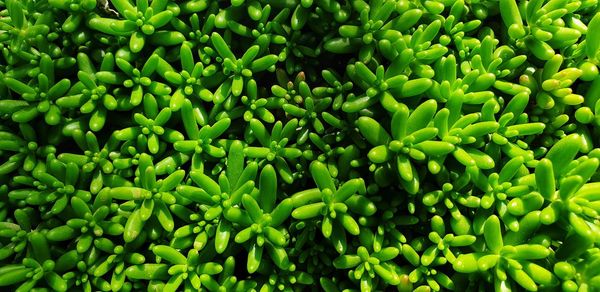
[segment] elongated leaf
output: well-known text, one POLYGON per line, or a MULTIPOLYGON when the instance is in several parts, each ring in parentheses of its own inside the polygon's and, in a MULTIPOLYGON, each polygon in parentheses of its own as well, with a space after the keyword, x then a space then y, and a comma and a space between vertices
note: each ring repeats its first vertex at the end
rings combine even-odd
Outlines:
POLYGON ((375 120, 371 118, 367 117, 360 117, 357 122, 357 125, 361 133, 365 138, 368 142, 375 146, 382 145, 386 145, 391 138, 384 128, 375 120))
POLYGON ((588 32, 593 32, 587 34, 586 41, 586 51, 588 58, 594 60, 598 60, 599 56, 597 55, 600 50, 600 36, 596 33, 592 33, 595 32, 600 31, 600 12, 597 12, 588 24, 587 28, 588 32))

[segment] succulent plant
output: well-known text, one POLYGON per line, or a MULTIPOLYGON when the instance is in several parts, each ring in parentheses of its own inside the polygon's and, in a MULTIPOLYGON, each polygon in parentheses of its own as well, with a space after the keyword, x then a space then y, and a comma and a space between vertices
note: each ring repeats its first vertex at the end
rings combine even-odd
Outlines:
POLYGON ((379 291, 595 291, 600 289, 600 70, 600 2, 596 0, 419 0, 231 0, 0 0, 0 288, 9 291, 379 291))
POLYGON ((138 173, 134 182, 136 186, 130 186, 114 187, 109 190, 109 196, 116 200, 122 200, 127 201, 122 204, 121 208, 132 213, 127 220, 123 234, 124 242, 130 242, 136 239, 142 231, 145 223, 151 218, 156 219, 167 232, 174 230, 174 224, 172 216, 168 206, 175 203, 177 199, 174 193, 175 189, 185 176, 185 171, 181 170, 174 172, 165 178, 157 180, 152 158, 148 154, 142 153, 139 159, 138 173))

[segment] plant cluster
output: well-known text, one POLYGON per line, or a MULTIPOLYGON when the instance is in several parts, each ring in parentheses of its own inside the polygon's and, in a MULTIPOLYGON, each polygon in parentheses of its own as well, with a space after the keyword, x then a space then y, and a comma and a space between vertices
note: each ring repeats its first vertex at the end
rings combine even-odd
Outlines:
POLYGON ((0 0, 0 288, 17 291, 391 291, 487 291, 600 291, 600 62, 600 2, 596 0, 222 0, 0 0))

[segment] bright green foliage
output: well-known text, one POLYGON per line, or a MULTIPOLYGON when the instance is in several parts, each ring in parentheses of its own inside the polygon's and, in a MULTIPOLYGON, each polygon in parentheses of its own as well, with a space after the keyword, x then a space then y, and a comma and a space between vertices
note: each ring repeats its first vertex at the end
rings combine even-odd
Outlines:
POLYGON ((600 0, 107 0, 0 0, 0 291, 232 291, 236 292, 303 291, 600 291, 600 0))

